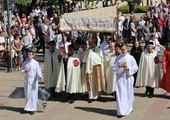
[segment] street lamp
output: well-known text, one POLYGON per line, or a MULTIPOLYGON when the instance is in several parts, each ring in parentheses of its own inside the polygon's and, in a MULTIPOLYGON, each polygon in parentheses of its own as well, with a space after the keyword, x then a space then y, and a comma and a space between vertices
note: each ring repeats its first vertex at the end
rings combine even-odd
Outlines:
POLYGON ((7 72, 12 72, 12 65, 11 50, 11 44, 9 36, 10 36, 10 29, 11 25, 10 27, 11 23, 11 3, 15 2, 13 1, 15 0, 4 0, 5 5, 5 9, 7 12, 6 11, 7 22, 6 20, 7 24, 7 41, 6 39, 7 43, 7 72))
POLYGON ((128 0, 129 10, 130 13, 133 13, 134 11, 134 5, 135 5, 133 0, 128 0))

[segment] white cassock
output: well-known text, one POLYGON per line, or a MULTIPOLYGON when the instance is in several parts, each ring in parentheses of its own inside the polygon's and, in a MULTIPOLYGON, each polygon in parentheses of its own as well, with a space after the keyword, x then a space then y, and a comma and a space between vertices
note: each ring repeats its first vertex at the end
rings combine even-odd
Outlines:
POLYGON ((46 88, 50 88, 55 87, 57 83, 57 79, 59 74, 60 68, 60 63, 58 59, 59 54, 60 55, 62 56, 62 54, 60 50, 56 49, 55 50, 54 52, 50 52, 49 48, 48 50, 47 48, 45 52, 44 63, 44 78, 45 86, 46 88))
POLYGON ((38 80, 41 79, 41 69, 38 62, 36 60, 32 59, 33 60, 27 60, 22 64, 21 71, 23 73, 24 77, 24 86, 25 100, 26 104, 24 110, 27 111, 35 111, 37 110, 38 98, 38 80), (28 68, 31 70, 27 73, 25 73, 25 69, 29 69, 28 68))
POLYGON ((151 53, 148 53, 146 50, 142 52, 139 65, 139 68, 136 81, 136 86, 148 86, 153 88, 155 87, 159 87, 159 82, 161 79, 161 73, 160 69, 161 69, 159 66, 159 64, 155 64, 154 60, 157 55, 157 52, 153 50, 151 53))
POLYGON ((76 54, 74 53, 73 55, 68 58, 67 69, 67 79, 66 92, 69 93, 82 93, 82 86, 81 75, 80 62, 78 54, 76 54))
POLYGON ((115 55, 114 51, 111 51, 110 49, 106 51, 104 51, 104 66, 105 70, 104 68, 105 73, 106 83, 107 89, 106 87, 106 92, 109 94, 113 93, 115 90, 116 75, 115 71, 114 74, 112 70, 113 68, 113 64, 117 56, 115 55))
POLYGON ((105 41, 101 43, 100 48, 100 49, 102 53, 106 50, 107 50, 109 45, 107 45, 109 44, 105 41))
POLYGON ((128 115, 133 109, 134 91, 133 87, 134 79, 133 74, 137 72, 138 68, 137 64, 133 56, 132 56, 127 53, 126 55, 122 54, 117 57, 113 65, 113 71, 117 73, 116 82, 116 97, 117 111, 117 115, 128 115), (129 69, 129 71, 125 71, 123 68, 119 67, 119 64, 122 62, 126 62, 129 69))
POLYGON ((61 59, 61 62, 59 64, 59 69, 58 67, 59 72, 57 77, 57 81, 55 89, 55 92, 60 92, 65 91, 66 81, 65 77, 65 73, 63 59, 61 59))

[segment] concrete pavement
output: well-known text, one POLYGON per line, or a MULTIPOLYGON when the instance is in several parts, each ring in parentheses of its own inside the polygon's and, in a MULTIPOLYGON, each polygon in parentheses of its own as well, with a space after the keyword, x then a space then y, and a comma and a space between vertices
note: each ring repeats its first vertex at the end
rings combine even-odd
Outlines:
MULTIPOLYGON (((87 97, 83 97, 80 95, 76 95, 76 100, 73 104, 69 104, 69 103, 65 101, 67 96, 63 95, 59 96, 47 102, 48 103, 47 108, 43 109, 40 103, 38 110, 34 115, 24 114, 23 113, 24 102, 23 89, 23 77, 20 71, 14 71, 11 73, 5 73, 7 72, 1 70, 0 73, 0 120, 112 120, 121 119, 116 117, 116 104, 114 100, 113 102, 113 97, 109 95, 102 95, 102 97, 97 101, 92 102, 94 103, 88 103, 87 101, 87 97)), ((161 89, 160 88, 155 90, 155 97, 151 98, 151 99, 145 96, 144 93, 145 89, 143 88, 135 88, 135 95, 134 108, 132 113, 128 116, 121 118, 123 120, 169 120, 170 118, 170 94, 165 94, 164 95, 165 91, 161 89)))
MULTIPOLYGON (((114 120, 121 119, 116 117, 116 103, 111 95, 102 95, 100 99, 91 103, 87 102, 88 98, 84 97, 80 94, 76 95, 76 99, 74 103, 70 105, 66 100, 67 98, 65 94, 60 95, 53 99, 47 101, 47 105, 44 110, 41 103, 45 101, 39 101, 38 111, 34 115, 24 114, 23 109, 25 104, 23 92, 23 77, 20 71, 14 71, 11 73, 7 73, 6 66, 2 66, 0 63, 0 120, 114 120)), ((155 89, 155 97, 149 98, 144 95, 145 88, 134 88, 135 94, 134 108, 132 113, 128 116, 121 118, 123 120, 170 120, 170 94, 165 94, 165 91, 159 88, 155 89)), ((40 63, 42 70, 43 66, 42 58, 41 54, 37 54, 37 58, 40 63)), ((40 82, 40 86, 43 86, 43 82, 44 81, 40 82)))

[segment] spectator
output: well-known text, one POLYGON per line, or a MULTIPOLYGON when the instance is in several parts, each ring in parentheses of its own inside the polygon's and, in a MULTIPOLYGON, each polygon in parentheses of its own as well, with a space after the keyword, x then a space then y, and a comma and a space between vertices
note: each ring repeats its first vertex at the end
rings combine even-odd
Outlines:
POLYGON ((6 44, 5 40, 4 33, 3 31, 0 31, 0 62, 2 62, 2 57, 3 59, 6 48, 6 44))
POLYGON ((28 51, 32 50, 33 47, 32 44, 33 46, 32 41, 32 36, 29 31, 29 29, 26 29, 25 32, 25 34, 21 40, 23 48, 22 51, 23 59, 23 63, 25 61, 27 57, 28 51))
POLYGON ((14 66, 15 70, 20 70, 20 68, 22 61, 21 55, 22 51, 22 46, 23 48, 22 43, 23 42, 21 42, 18 34, 15 34, 14 36, 14 40, 12 42, 12 47, 15 51, 14 58, 14 66))
POLYGON ((26 24, 27 23, 27 19, 25 14, 22 14, 21 22, 22 24, 26 24))

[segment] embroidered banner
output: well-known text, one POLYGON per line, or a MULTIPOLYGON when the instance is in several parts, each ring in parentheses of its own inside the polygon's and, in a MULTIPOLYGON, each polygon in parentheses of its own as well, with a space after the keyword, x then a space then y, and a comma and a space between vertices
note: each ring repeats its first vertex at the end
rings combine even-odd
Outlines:
POLYGON ((115 28, 114 19, 110 18, 106 19, 107 18, 61 18, 60 21, 60 30, 63 31, 74 31, 72 30, 80 31, 84 31, 99 32, 114 32, 115 30, 115 28))

